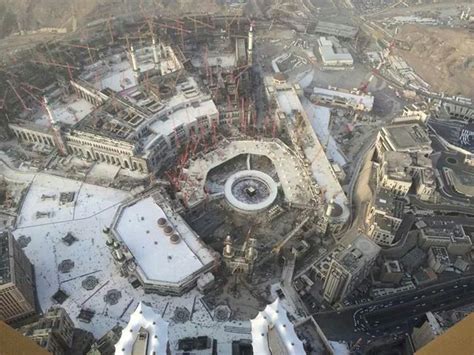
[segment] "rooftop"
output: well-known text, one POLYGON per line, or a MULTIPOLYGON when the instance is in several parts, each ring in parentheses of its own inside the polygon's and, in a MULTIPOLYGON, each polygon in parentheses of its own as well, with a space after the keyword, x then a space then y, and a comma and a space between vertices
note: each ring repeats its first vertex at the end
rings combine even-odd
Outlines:
POLYGON ((315 32, 338 36, 342 37, 351 38, 355 37, 358 31, 357 27, 335 23, 327 22, 323 21, 319 21, 315 29, 315 32))
POLYGON ((122 206, 119 210, 112 226, 114 233, 125 244, 137 263, 137 270, 147 282, 178 284, 188 277, 197 273, 214 261, 214 256, 195 233, 178 214, 172 212, 164 206, 160 206, 155 200, 153 196, 149 196, 142 199, 134 200, 122 206), (164 219, 164 223, 170 227, 169 231, 164 227, 160 227, 157 223, 159 219, 164 219))
POLYGON ((382 134, 391 146, 391 150, 405 152, 427 151, 431 152, 431 139, 429 138, 427 130, 418 123, 406 123, 404 124, 395 124, 382 128, 382 134))
POLYGON ((363 105, 366 111, 371 111, 373 107, 374 103, 374 97, 370 95, 366 94, 355 94, 339 90, 335 90, 316 87, 313 87, 313 95, 324 96, 336 100, 340 100, 354 106, 363 105))
POLYGON ((325 64, 332 64, 329 62, 335 61, 340 62, 344 62, 352 64, 353 60, 352 55, 344 48, 340 46, 339 41, 335 38, 331 38, 321 37, 318 41, 319 49, 320 53, 325 64))
POLYGON ((336 257, 343 266, 350 272, 363 268, 367 262, 367 261, 372 260, 377 257, 381 249, 378 245, 369 238, 363 235, 359 235, 349 246, 336 257))

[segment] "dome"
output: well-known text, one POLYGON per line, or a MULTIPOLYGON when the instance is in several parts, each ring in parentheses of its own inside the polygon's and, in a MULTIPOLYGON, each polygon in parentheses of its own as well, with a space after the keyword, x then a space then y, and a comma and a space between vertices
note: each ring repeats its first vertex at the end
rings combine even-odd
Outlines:
POLYGON ((273 74, 273 78, 275 81, 282 82, 286 82, 287 78, 288 78, 286 74, 280 72, 273 74))
POLYGON ((331 201, 328 205, 326 212, 326 216, 336 218, 341 216, 343 212, 343 208, 338 204, 332 201, 331 201))

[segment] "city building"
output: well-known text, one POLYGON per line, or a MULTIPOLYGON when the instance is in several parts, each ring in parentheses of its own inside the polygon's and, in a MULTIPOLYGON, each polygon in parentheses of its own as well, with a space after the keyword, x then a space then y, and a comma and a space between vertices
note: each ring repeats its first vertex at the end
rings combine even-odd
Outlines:
POLYGON ((456 225, 451 228, 446 227, 444 228, 427 227, 419 229, 419 244, 422 249, 427 249, 433 246, 440 247, 445 247, 450 255, 459 256, 467 255, 472 249, 472 239, 466 234, 462 225, 456 225))
POLYGON ((329 270, 323 286, 323 296, 326 301, 330 303, 335 303, 342 300, 361 282, 366 278, 373 266, 381 248, 370 239, 360 234, 345 250, 338 254, 331 262, 329 270))
POLYGON ((261 355, 281 354, 282 355, 293 355, 306 354, 302 342, 298 337, 294 329, 294 325, 288 318, 286 310, 282 306, 279 297, 271 304, 267 305, 263 311, 259 312, 257 316, 251 320, 251 328, 253 353, 261 355))
POLYGON ((131 316, 127 326, 123 329, 121 337, 115 346, 115 355, 146 355, 171 354, 169 346, 168 335, 168 322, 164 321, 160 315, 155 312, 152 308, 140 302, 131 316))
POLYGON ((332 88, 326 89, 324 88, 314 87, 310 97, 311 101, 317 104, 335 106, 352 109, 358 111, 370 112, 372 110, 374 102, 374 97, 369 94, 362 94, 349 92, 342 89, 332 88))
POLYGON ((397 260, 386 260, 382 266, 380 277, 380 281, 389 283, 398 284, 399 284, 404 274, 402 268, 400 264, 397 260))
POLYGON ((23 335, 18 331, 12 328, 4 322, 0 320, 0 353, 3 355, 16 355, 21 354, 28 355, 32 354, 37 355, 46 355, 50 354, 48 351, 40 346, 34 341, 27 337, 23 335))
MULTIPOLYGON (((193 231, 181 216, 172 210, 167 201, 157 193, 133 199, 120 206, 115 216, 110 229, 104 231, 107 239, 106 243, 110 250, 116 264, 120 269, 123 276, 128 277, 132 284, 142 285, 146 293, 155 293, 167 295, 181 295, 196 286, 197 280, 203 275, 215 269, 219 263, 218 254, 207 247, 197 234, 193 231)), ((205 289, 205 284, 200 286, 205 289)))
POLYGON ((94 343, 92 344, 91 348, 87 354, 88 355, 115 355, 115 345, 120 339, 123 328, 117 325, 110 330, 94 343))
POLYGON ((406 123, 398 123, 389 125, 382 128, 379 132, 376 141, 376 145, 377 155, 380 156, 387 151, 414 153, 428 155, 432 153, 431 140, 428 135, 426 128, 417 122, 408 122, 406 123))
POLYGON ((328 21, 318 21, 318 22, 314 30, 315 33, 319 33, 327 35, 334 36, 351 39, 355 37, 359 30, 357 27, 355 27, 343 24, 327 22, 328 21))
POLYGON ((394 243, 395 235, 402 221, 403 209, 401 205, 389 191, 384 189, 380 189, 374 194, 372 202, 367 212, 366 222, 369 227, 368 232, 369 236, 378 244, 384 246, 390 246, 394 243))
POLYGON ((33 266, 10 231, 0 232, 0 320, 10 323, 30 316, 36 314, 35 289, 33 266))
POLYGON ((66 311, 62 308, 52 308, 36 322, 24 326, 20 328, 20 332, 24 335, 35 341, 39 345, 51 353, 56 355, 69 354, 73 344, 73 337, 74 325, 66 311))
POLYGON ((431 200, 435 194, 437 185, 436 184, 436 180, 435 173, 433 169, 422 169, 415 175, 415 179, 416 193, 419 198, 424 201, 431 200))
POLYGON ((443 330, 440 325, 433 313, 429 312, 425 314, 427 319, 420 327, 414 327, 411 336, 415 350, 419 350, 420 349, 441 334, 442 334, 443 330))
POLYGON ((444 247, 439 247, 433 246, 428 249, 428 264, 433 271, 439 274, 446 270, 451 264, 447 249, 444 247))
POLYGON ((325 38, 327 37, 320 37, 318 40, 319 53, 322 59, 323 64, 328 67, 345 69, 343 68, 351 68, 354 63, 352 56, 346 48, 342 47, 340 43, 337 38, 333 37, 325 38))
POLYGON ((411 169, 412 165, 412 158, 409 153, 394 151, 386 151, 383 155, 378 171, 378 185, 396 195, 405 196, 411 188, 413 181, 411 169))

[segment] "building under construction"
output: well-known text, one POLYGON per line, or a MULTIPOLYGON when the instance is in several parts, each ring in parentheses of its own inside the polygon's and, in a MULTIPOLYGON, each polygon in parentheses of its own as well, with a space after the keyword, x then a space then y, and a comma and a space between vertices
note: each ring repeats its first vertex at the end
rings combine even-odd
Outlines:
MULTIPOLYGON (((124 40, 114 38, 112 31, 109 41, 121 41, 121 46, 112 46, 106 51, 88 46, 70 44, 87 50, 89 59, 65 65, 52 62, 37 61, 42 65, 66 67, 69 78, 63 82, 54 84, 47 90, 29 91, 26 84, 18 88, 12 84, 7 94, 14 94, 23 108, 17 119, 10 120, 9 129, 21 142, 44 145, 57 150, 60 155, 75 155, 85 159, 104 162, 127 169, 153 173, 163 171, 187 149, 194 153, 208 147, 210 141, 215 144, 224 124, 245 131, 252 125, 256 127, 255 110, 251 98, 250 84, 253 50, 253 24, 240 18, 207 18, 187 17, 181 20, 170 21, 156 18, 147 18, 144 24, 124 27, 124 40), (150 30, 141 34, 144 25, 150 30)), ((107 41, 107 33, 102 40, 107 41)))

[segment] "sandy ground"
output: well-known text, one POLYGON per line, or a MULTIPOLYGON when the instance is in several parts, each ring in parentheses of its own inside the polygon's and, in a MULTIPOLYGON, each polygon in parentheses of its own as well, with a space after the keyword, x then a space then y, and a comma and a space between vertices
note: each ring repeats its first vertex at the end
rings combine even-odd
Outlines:
POLYGON ((454 95, 460 94, 469 97, 474 97, 474 87, 472 84, 474 81, 474 37, 468 30, 443 28, 417 25, 405 25, 401 30, 398 36, 399 39, 406 41, 413 45, 410 51, 396 50, 414 69, 420 76, 432 86, 434 90, 448 93, 454 95))

